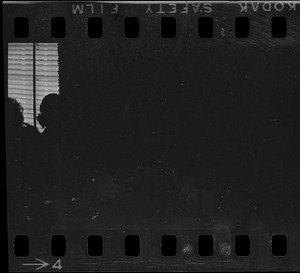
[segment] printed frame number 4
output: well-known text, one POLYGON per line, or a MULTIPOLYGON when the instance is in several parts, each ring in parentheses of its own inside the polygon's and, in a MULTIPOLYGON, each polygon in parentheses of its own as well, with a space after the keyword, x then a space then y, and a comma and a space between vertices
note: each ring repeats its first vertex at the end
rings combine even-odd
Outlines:
POLYGON ((62 259, 59 259, 53 264, 52 268, 54 269, 61 270, 62 269, 61 260, 62 259))
MULTIPOLYGON (((26 266, 33 266, 37 267, 34 269, 37 270, 47 267, 49 264, 49 263, 37 258, 34 259, 40 263, 24 263, 21 265, 26 266)), ((61 259, 58 259, 52 266, 51 268, 54 269, 61 270, 63 268, 61 263, 61 259)))

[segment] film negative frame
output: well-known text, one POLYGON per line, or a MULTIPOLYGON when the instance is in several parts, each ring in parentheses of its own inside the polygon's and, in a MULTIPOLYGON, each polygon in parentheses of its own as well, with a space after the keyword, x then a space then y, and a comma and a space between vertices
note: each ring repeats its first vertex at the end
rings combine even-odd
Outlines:
POLYGON ((7 168, 8 246, 10 271, 211 271, 284 271, 300 270, 299 205, 299 166, 300 106, 296 91, 300 86, 299 74, 300 24, 299 1, 98 1, 80 2, 6 1, 3 5, 4 60, 7 168), (11 140, 16 132, 11 127, 10 97, 22 104, 23 117, 30 139, 35 134, 43 135, 45 128, 41 105, 44 97, 51 93, 58 95, 68 101, 69 116, 78 124, 76 131, 66 142, 58 138, 62 148, 44 148, 40 138, 23 140, 31 149, 16 146, 19 140, 11 140), (169 150, 164 149, 169 143, 166 136, 152 142, 155 137, 147 135, 149 130, 158 134, 179 134, 197 126, 183 126, 191 121, 207 124, 217 123, 214 133, 226 135, 207 142, 205 133, 196 136, 205 144, 198 145, 192 134, 182 136, 189 139, 184 144, 174 145, 178 138, 173 136, 169 150), (182 94, 190 90, 196 91, 197 84, 207 91, 200 92, 207 101, 207 120, 197 119, 188 111, 197 109, 192 100, 201 101, 196 95, 182 94), (247 131, 240 139, 226 134, 224 127, 231 123, 230 113, 235 123, 243 109, 248 109, 250 129, 242 127, 247 120, 242 117, 237 131, 247 131), (211 171, 204 158, 197 166, 188 154, 197 149, 203 149, 218 171, 211 171), (227 137, 247 150, 247 160, 235 150, 222 150, 227 144, 217 146, 227 137), (229 160, 228 165, 208 155, 220 148, 229 160), (252 166, 242 171, 224 170, 220 166, 240 166, 239 161, 252 166), (165 104, 176 114, 167 116, 161 126, 155 123, 165 112, 165 104), (73 161, 67 162, 54 156, 70 152, 73 161), (73 190, 69 180, 64 186, 56 185, 56 180, 61 182, 72 178, 75 185, 73 190), (173 102, 169 89, 175 89, 177 101, 173 102), (240 96, 237 88, 245 89, 245 102, 240 96), (67 151, 63 147, 78 148, 75 153, 67 151), (194 72, 201 66, 200 81, 194 72), (98 89, 102 90, 103 104, 94 101, 101 100, 98 89), (296 159, 284 161, 291 153, 296 159), (265 164, 274 157, 274 166, 265 164), (204 95, 211 87, 213 96, 204 95), (237 152, 237 159, 231 159, 230 154, 237 152), (210 109, 220 107, 217 115, 210 109), (218 90, 223 88, 231 99, 218 90), (105 145, 97 146, 98 137, 105 145), (96 115, 103 116, 98 125, 96 115), (259 104, 261 99, 272 102, 259 104), (144 123, 152 129, 142 129, 144 123), (180 121, 185 114, 189 118, 180 121), (259 182, 252 185, 251 179, 259 182), (86 179, 92 184, 81 182, 86 179), (232 106, 236 112, 229 112, 232 106))

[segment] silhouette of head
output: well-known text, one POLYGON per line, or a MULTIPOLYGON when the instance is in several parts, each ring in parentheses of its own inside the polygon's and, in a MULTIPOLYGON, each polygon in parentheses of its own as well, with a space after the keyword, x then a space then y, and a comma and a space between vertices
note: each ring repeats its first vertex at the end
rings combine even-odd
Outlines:
POLYGON ((37 119, 40 124, 43 128, 46 127, 56 126, 61 123, 61 121, 64 115, 63 113, 64 107, 61 97, 59 94, 47 94, 43 99, 40 105, 40 113, 37 117, 37 119))
POLYGON ((7 119, 6 125, 7 123, 7 128, 10 132, 19 130, 20 128, 21 130, 24 120, 23 113, 23 109, 19 102, 16 100, 12 98, 7 98, 6 101, 6 121, 7 119))

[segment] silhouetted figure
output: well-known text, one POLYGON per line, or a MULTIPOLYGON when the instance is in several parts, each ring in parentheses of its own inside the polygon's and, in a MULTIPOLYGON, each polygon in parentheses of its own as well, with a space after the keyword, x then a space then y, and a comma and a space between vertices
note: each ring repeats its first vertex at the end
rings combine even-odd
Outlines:
POLYGON ((12 98, 6 98, 6 133, 7 149, 11 150, 18 147, 20 148, 25 146, 29 148, 34 142, 32 141, 39 137, 39 133, 36 127, 32 126, 27 123, 24 123, 23 111, 22 107, 18 101, 12 98))
MULTIPOLYGON (((63 112, 63 103, 60 95, 56 94, 49 94, 43 98, 42 102, 40 106, 40 113, 37 117, 38 121, 43 128, 41 146, 41 171, 43 172, 44 180, 52 189, 53 193, 51 194, 58 194, 60 190, 59 187, 61 183, 62 173, 64 169, 63 163, 65 155, 65 148, 66 132, 64 131, 63 112)), ((47 190, 50 195, 50 189, 48 188, 47 190)))
POLYGON ((40 108, 40 113, 37 117, 38 121, 43 128, 40 153, 40 171, 42 172, 43 178, 44 194, 46 202, 53 205, 56 215, 57 221, 60 221, 61 214, 64 210, 63 206, 67 206, 75 194, 78 177, 77 172, 75 147, 73 134, 70 125, 69 113, 66 101, 64 99, 61 95, 55 94, 49 94, 43 98, 40 108))
POLYGON ((57 141, 53 138, 59 137, 63 130, 64 123, 64 119, 66 115, 65 107, 63 100, 60 95, 56 94, 49 94, 44 97, 40 106, 40 113, 37 117, 37 119, 42 128, 44 128, 43 133, 43 138, 48 137, 55 141, 57 141))
POLYGON ((5 105, 6 109, 6 130, 7 140, 10 143, 20 140, 20 136, 24 120, 23 113, 23 109, 21 105, 14 99, 10 98, 7 98, 6 101, 5 105))
POLYGON ((6 130, 6 164, 7 186, 9 194, 8 198, 10 210, 17 225, 20 225, 20 221, 30 221, 30 208, 31 210, 30 200, 33 193, 32 189, 37 178, 35 174, 36 166, 36 153, 38 149, 39 137, 40 135, 37 128, 26 123, 24 123, 23 110, 22 106, 15 99, 7 98, 5 102, 6 130))
POLYGON ((13 166, 14 172, 18 171, 15 168, 17 166, 21 169, 26 168, 21 165, 24 164, 28 164, 27 160, 34 157, 29 154, 34 152, 38 148, 37 144, 39 137, 39 132, 36 127, 30 125, 26 123, 24 123, 23 110, 22 106, 16 100, 11 98, 7 98, 5 103, 6 111, 6 139, 7 161, 7 167, 13 166))

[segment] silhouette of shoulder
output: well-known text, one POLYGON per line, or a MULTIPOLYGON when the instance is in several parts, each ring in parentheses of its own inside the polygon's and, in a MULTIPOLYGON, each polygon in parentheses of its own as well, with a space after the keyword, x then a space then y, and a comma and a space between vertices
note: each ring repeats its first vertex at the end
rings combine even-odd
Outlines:
POLYGON ((22 128, 22 134, 23 144, 31 146, 32 145, 36 145, 39 140, 41 136, 40 132, 39 131, 36 127, 31 125, 27 123, 23 123, 22 128))

